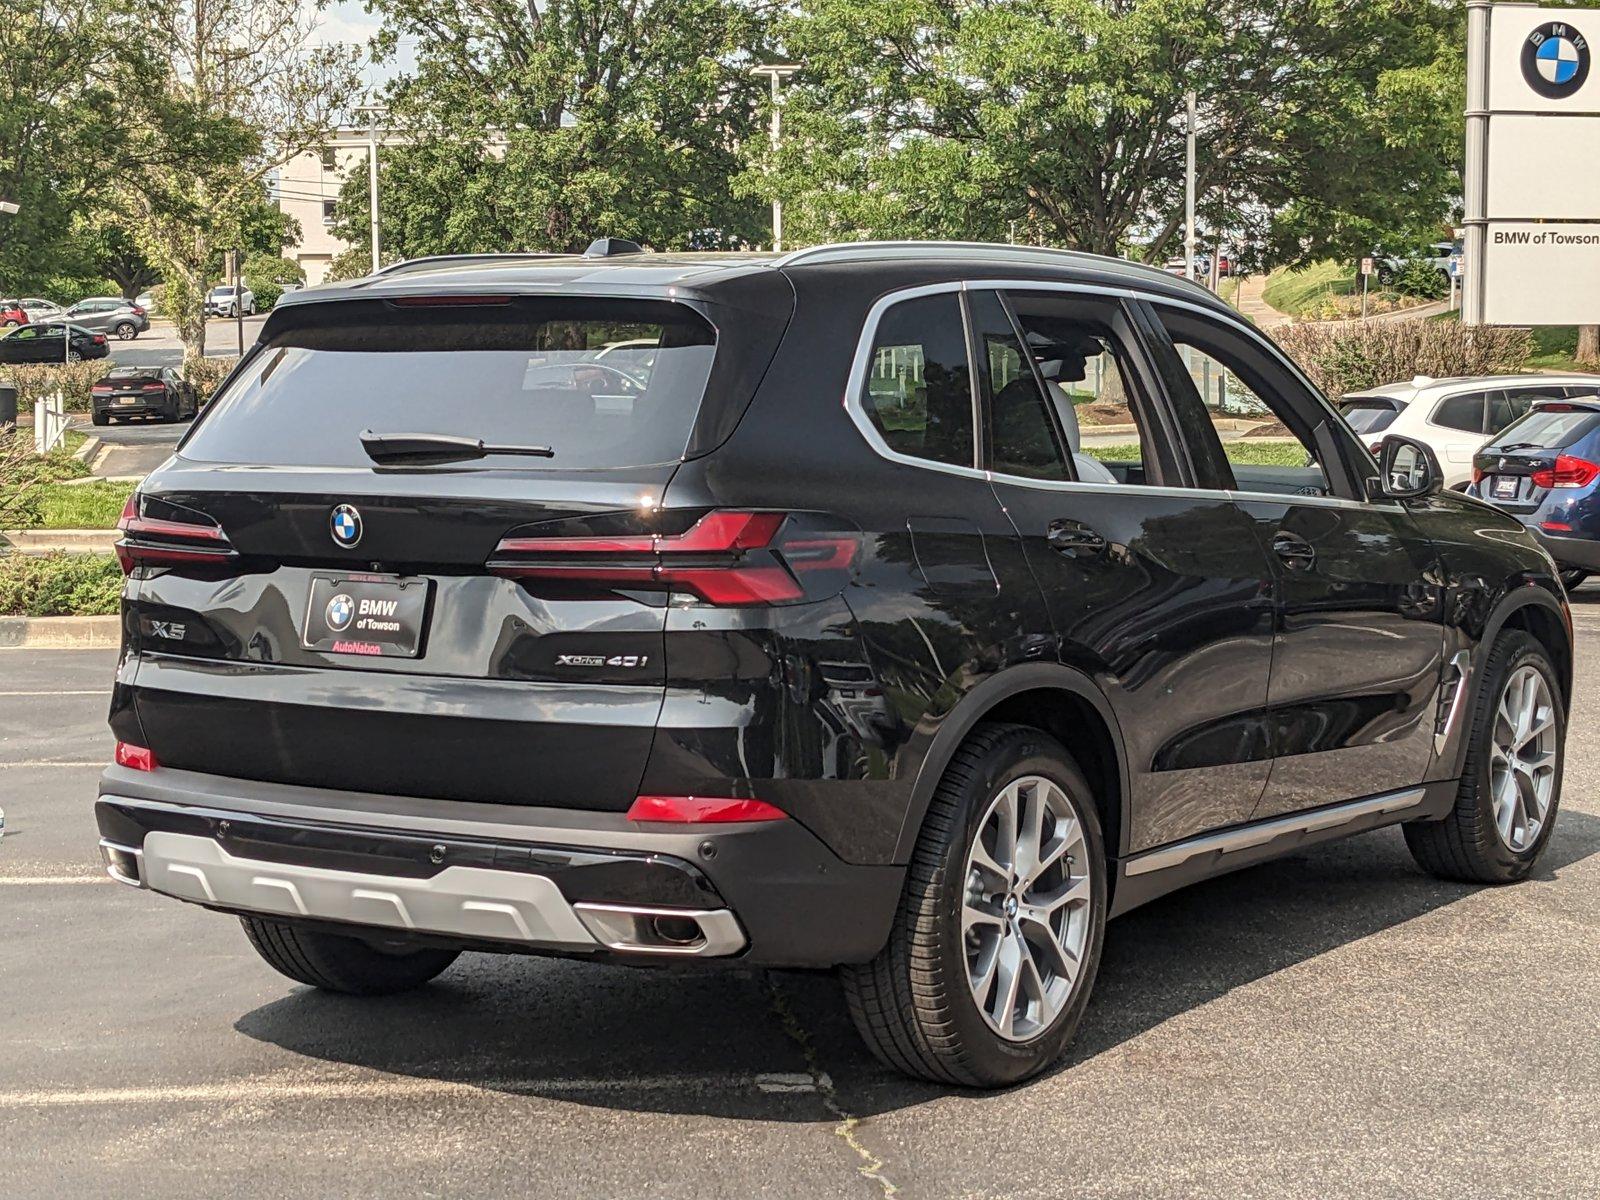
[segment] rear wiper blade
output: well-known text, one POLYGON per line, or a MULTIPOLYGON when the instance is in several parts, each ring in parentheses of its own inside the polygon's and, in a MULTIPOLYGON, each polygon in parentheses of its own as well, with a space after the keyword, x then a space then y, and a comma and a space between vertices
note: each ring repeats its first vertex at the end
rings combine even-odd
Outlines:
POLYGON ((492 455, 510 455, 547 458, 555 457, 550 446, 528 445, 493 445, 477 439, 449 435, 416 433, 377 433, 368 429, 359 435, 362 446, 370 459, 381 465, 406 463, 417 464, 438 464, 479 459, 492 455))
POLYGON ((1515 442, 1486 449, 1483 453, 1499 453, 1510 451, 1534 448, 1542 448, 1539 443, 1527 442, 1515 442))

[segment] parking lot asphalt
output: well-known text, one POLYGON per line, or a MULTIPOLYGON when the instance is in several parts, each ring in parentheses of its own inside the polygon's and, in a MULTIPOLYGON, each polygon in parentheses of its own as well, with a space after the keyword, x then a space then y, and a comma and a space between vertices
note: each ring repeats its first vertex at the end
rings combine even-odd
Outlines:
POLYGON ((1600 587, 1574 597, 1580 646, 1562 810, 1551 847, 1532 881, 1500 889, 1438 883, 1414 867, 1395 829, 1312 850, 1180 892, 1112 923, 1097 994, 1071 1059, 1046 1077, 1002 1094, 975 1094, 908 1082, 879 1066, 857 1044, 831 978, 733 970, 705 975, 470 954, 423 992, 375 1001, 327 996, 288 982, 259 962, 233 920, 111 883, 99 873, 91 808, 99 766, 111 751, 103 720, 112 654, 0 650, 0 1066, 0 1195, 7 1197, 531 1196, 536 1197, 1594 1197, 1600 1188, 1600 766, 1600 587))

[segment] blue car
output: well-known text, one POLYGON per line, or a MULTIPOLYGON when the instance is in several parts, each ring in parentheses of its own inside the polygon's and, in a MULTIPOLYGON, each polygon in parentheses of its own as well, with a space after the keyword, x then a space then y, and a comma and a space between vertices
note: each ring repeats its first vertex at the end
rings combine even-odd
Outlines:
POLYGON ((1561 567, 1562 582, 1570 591, 1591 574, 1600 571, 1600 393, 1592 398, 1540 401, 1475 454, 1473 480, 1467 492, 1518 517, 1561 567))

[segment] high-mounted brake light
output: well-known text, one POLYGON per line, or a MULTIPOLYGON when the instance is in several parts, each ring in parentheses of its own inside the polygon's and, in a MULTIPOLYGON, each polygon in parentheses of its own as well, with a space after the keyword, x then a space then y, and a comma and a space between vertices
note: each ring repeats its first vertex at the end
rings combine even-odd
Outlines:
POLYGON ((508 537, 501 540, 487 566, 493 572, 515 578, 578 581, 630 587, 681 589, 715 605, 745 605, 792 602, 805 598, 807 579, 822 580, 824 572, 836 572, 840 581, 854 563, 859 540, 856 536, 812 532, 786 513, 714 509, 683 533, 560 537, 508 537))
POLYGON ((141 771, 155 771, 160 765, 150 749, 120 741, 116 742, 114 754, 115 763, 119 766, 141 771))
POLYGON ((1562 454, 1557 457, 1553 466, 1534 471, 1531 477, 1535 486, 1542 488, 1579 488, 1587 486, 1600 476, 1600 465, 1574 456, 1562 454))
POLYGON ((667 796, 648 795, 637 797, 626 814, 630 821, 688 824, 725 823, 748 821, 766 821, 786 819, 787 813, 761 800, 694 796, 667 796))
POLYGON ((393 298, 390 302, 396 306, 407 307, 498 306, 509 304, 511 298, 507 295, 467 294, 442 294, 440 295, 406 296, 393 298))
POLYGON ((139 493, 135 492, 127 501, 117 527, 124 534, 114 547, 125 575, 139 566, 167 566, 223 563, 238 557, 219 524, 161 519, 142 515, 143 504, 139 493))

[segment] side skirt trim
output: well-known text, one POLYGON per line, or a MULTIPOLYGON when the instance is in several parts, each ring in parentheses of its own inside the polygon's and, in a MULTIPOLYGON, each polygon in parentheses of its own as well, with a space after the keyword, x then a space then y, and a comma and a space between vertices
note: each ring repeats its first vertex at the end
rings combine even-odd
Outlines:
POLYGON ((1212 834, 1203 835, 1142 853, 1126 861, 1123 874, 1130 877, 1176 867, 1202 855, 1217 853, 1224 855, 1262 846, 1287 836, 1330 830, 1369 817, 1398 813, 1422 806, 1427 796, 1426 789, 1417 787, 1276 818, 1212 834))

